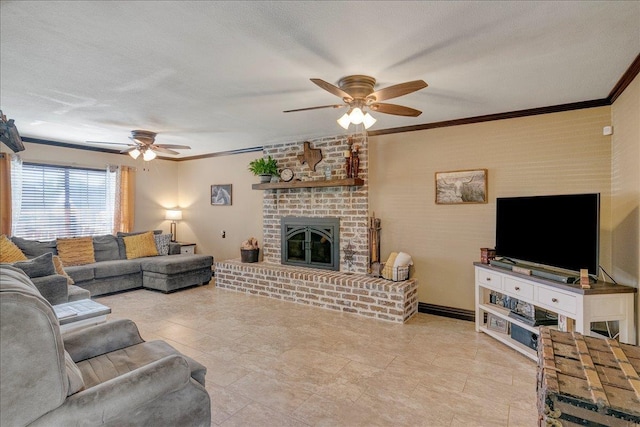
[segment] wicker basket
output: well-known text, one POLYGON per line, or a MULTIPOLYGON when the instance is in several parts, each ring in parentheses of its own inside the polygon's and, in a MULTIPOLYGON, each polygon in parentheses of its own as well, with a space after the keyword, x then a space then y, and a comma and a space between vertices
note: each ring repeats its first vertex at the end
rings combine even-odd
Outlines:
POLYGON ((402 267, 394 267, 392 271, 393 271, 392 277, 391 280, 394 281, 403 281, 408 279, 409 277, 409 270, 410 266, 406 266, 402 267))

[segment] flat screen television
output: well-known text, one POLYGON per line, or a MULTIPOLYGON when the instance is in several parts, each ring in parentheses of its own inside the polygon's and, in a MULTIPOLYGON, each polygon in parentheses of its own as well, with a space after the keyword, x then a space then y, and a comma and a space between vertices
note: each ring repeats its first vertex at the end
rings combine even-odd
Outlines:
POLYGON ((501 198, 497 198, 496 233, 496 256, 504 258, 577 272, 581 269, 588 269, 590 275, 597 276, 599 267, 600 193, 592 194, 580 194, 501 198))

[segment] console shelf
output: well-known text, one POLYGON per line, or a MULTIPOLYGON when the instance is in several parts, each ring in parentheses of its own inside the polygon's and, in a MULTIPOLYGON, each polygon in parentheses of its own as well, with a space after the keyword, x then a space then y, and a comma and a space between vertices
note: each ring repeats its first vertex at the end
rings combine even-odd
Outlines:
POLYGON ((489 302, 491 290, 500 293, 573 320, 575 330, 585 335, 596 335, 590 331, 592 322, 619 321, 619 341, 635 345, 634 314, 634 303, 636 288, 600 282, 591 285, 591 289, 582 289, 580 285, 569 284, 542 279, 475 262, 476 314, 476 331, 484 333, 505 344, 533 360, 537 360, 536 351, 512 338, 510 334, 490 329, 485 318, 489 314, 507 322, 507 332, 513 324, 538 336, 540 327, 531 326, 515 318, 509 317, 509 310, 503 307, 489 302))
POLYGON ((279 182, 275 183, 264 183, 252 184, 252 189, 255 190, 288 189, 295 188, 307 188, 330 187, 360 186, 364 185, 364 180, 360 178, 347 178, 345 179, 324 180, 302 181, 279 182))

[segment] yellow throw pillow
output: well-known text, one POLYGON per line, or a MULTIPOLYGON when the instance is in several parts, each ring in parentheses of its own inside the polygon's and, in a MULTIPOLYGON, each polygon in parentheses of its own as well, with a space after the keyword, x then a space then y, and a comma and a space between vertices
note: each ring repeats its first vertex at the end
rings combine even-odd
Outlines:
POLYGON ((62 262, 59 256, 55 255, 53 257, 53 263, 57 274, 61 275, 66 277, 68 286, 69 285, 73 285, 74 283, 73 279, 68 275, 64 269, 62 262))
POLYGON ((60 260, 65 267, 82 265, 86 264, 95 263, 93 241, 92 237, 80 237, 78 238, 60 238, 56 240, 57 249, 60 260))
POLYGON ((24 254, 21 249, 12 242, 7 236, 3 234, 0 238, 0 263, 13 263, 19 261, 23 261, 28 259, 24 254))
POLYGON ((153 232, 149 231, 141 234, 123 237, 126 251, 126 258, 131 259, 158 255, 158 253, 153 232))

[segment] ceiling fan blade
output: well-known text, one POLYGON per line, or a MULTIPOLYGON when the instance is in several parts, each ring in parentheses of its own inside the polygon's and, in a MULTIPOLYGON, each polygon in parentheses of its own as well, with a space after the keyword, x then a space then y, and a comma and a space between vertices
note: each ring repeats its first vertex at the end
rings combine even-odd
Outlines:
POLYGON ((348 106, 344 104, 336 104, 334 105, 329 105, 313 107, 312 107, 290 110, 283 111, 284 113, 295 112, 313 110, 317 109, 330 108, 340 108, 348 106))
POLYGON ((332 84, 320 79, 316 78, 311 78, 310 80, 317 85, 327 91, 341 98, 346 102, 350 102, 353 101, 353 97, 349 94, 338 87, 332 84))
POLYGON ((191 147, 189 146, 184 145, 166 144, 154 144, 154 147, 157 147, 169 149, 191 149, 191 147))
POLYGON ((381 113, 396 115, 404 116, 415 117, 419 116, 422 112, 418 110, 408 107, 394 104, 382 103, 374 103, 368 107, 373 111, 381 113))
POLYGON ((179 152, 165 148, 157 146, 158 145, 150 145, 150 148, 154 151, 167 154, 176 155, 180 154, 179 152))
POLYGON ((427 87, 429 85, 422 80, 416 80, 387 87, 374 92, 368 95, 365 99, 375 102, 393 98, 408 94, 419 90, 427 87))
POLYGON ((130 145, 132 144, 124 143, 111 142, 97 141, 86 141, 86 143, 95 144, 115 145, 130 145))

